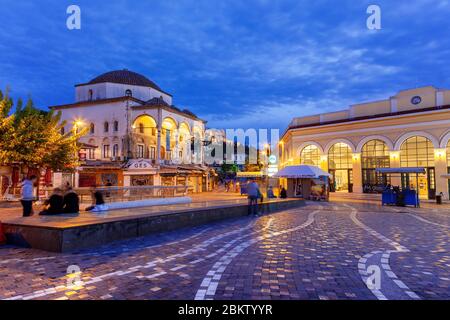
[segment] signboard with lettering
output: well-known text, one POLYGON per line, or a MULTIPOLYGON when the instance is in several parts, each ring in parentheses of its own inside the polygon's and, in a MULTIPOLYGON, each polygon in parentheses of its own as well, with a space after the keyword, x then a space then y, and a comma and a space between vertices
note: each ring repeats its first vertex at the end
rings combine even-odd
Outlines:
POLYGON ((128 162, 127 166, 128 170, 138 170, 153 169, 153 167, 150 161, 146 160, 132 160, 128 162))

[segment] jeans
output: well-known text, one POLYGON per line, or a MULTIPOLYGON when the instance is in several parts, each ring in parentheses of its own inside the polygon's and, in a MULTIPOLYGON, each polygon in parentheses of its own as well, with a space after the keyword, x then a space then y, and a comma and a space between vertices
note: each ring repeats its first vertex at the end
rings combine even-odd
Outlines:
POLYGON ((28 217, 32 215, 33 213, 32 202, 33 204, 32 200, 21 200, 21 203, 23 207, 23 217, 28 217))
POLYGON ((250 196, 248 197, 249 203, 249 215, 257 215, 258 213, 258 198, 255 196, 250 196))

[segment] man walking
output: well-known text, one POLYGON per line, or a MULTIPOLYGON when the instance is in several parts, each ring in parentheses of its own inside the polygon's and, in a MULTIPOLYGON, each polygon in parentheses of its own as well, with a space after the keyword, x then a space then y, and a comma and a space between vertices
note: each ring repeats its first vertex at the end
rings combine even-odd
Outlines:
POLYGON ((37 181, 37 177, 35 175, 29 176, 31 177, 25 179, 22 184, 21 195, 21 202, 23 209, 23 217, 28 217, 32 215, 33 213, 33 206, 32 208, 34 197, 34 185, 37 181))
POLYGON ((247 192, 249 203, 249 215, 253 215, 257 216, 258 214, 258 195, 260 194, 259 187, 255 180, 250 180, 250 181, 247 186, 247 192))

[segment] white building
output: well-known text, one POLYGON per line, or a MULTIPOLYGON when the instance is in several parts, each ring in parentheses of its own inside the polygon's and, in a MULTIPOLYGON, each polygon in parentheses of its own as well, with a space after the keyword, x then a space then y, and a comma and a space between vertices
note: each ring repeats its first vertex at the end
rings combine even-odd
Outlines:
POLYGON ((62 119, 67 122, 63 129, 66 133, 72 130, 88 129, 88 134, 79 141, 84 144, 80 157, 83 161, 83 165, 74 176, 62 173, 55 174, 55 185, 68 181, 80 187, 110 183, 121 186, 136 185, 189 185, 192 192, 208 191, 208 168, 203 165, 202 143, 205 136, 205 122, 188 110, 180 110, 172 104, 173 96, 164 91, 153 82, 144 76, 128 70, 119 70, 105 73, 84 84, 76 85, 75 103, 50 107, 56 111, 61 111, 62 119))

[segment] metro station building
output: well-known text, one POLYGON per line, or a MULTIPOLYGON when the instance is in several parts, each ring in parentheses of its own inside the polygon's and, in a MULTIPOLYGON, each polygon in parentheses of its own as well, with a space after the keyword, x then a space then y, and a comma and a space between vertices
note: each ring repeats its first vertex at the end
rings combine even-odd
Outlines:
POLYGON ((384 100, 353 105, 345 110, 317 115, 294 118, 280 140, 279 149, 281 167, 298 164, 316 165, 331 174, 331 192, 373 193, 379 191, 386 185, 410 187, 418 191, 421 199, 431 199, 442 192, 447 200, 449 197, 450 149, 450 91, 428 86, 419 88, 400 91, 394 96, 384 100), (376 172, 376 168, 417 168, 425 168, 426 173, 420 175, 418 179, 407 174, 388 176, 376 172))

